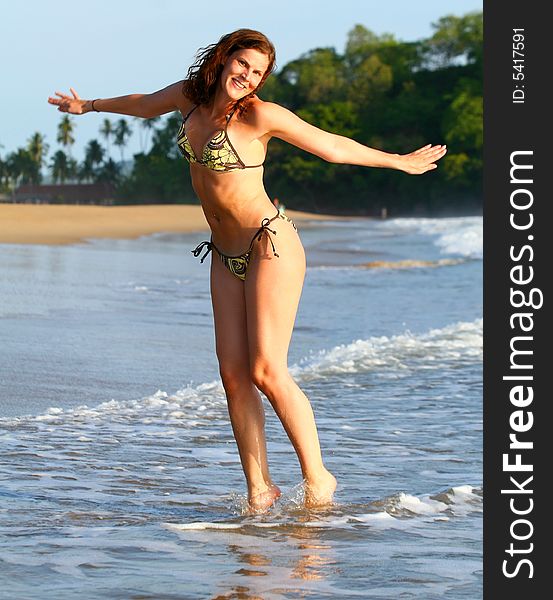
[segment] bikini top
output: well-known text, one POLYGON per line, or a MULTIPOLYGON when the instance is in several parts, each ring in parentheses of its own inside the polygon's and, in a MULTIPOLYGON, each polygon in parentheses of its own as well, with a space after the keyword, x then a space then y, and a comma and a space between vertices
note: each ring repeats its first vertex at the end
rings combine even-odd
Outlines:
POLYGON ((191 114, 197 107, 196 105, 185 117, 177 135, 177 144, 183 156, 187 159, 189 163, 198 163, 214 171, 227 172, 239 169, 254 168, 260 167, 264 164, 254 165, 245 165, 234 148, 228 136, 227 131, 228 125, 236 109, 226 116, 226 123, 224 129, 217 132, 205 145, 200 159, 196 156, 188 139, 186 132, 186 122, 191 114))

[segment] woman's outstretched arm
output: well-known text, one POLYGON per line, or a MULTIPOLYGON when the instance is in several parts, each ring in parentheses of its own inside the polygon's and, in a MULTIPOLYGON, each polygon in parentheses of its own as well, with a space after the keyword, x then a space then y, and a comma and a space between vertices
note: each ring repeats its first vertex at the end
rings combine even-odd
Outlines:
POLYGON ((447 151, 445 145, 433 145, 429 144, 413 152, 404 155, 388 153, 366 146, 346 137, 327 132, 307 123, 290 111, 276 104, 270 103, 264 103, 262 109, 264 125, 269 135, 279 138, 330 162, 373 167, 389 168, 403 171, 409 174, 421 174, 429 170, 437 168, 436 161, 443 157, 447 151))
POLYGON ((48 97, 48 103, 58 106, 58 111, 74 114, 84 114, 91 111, 108 112, 146 118, 154 117, 180 109, 187 101, 182 93, 182 80, 150 94, 134 94, 111 98, 103 98, 92 100, 81 99, 73 88, 70 88, 71 95, 55 92, 58 97, 48 97))

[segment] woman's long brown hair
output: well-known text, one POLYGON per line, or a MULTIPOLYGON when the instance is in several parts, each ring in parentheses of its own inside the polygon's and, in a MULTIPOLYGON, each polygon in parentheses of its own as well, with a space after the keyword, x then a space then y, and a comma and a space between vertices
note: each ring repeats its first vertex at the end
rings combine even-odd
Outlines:
POLYGON ((230 55, 234 52, 241 49, 255 49, 266 55, 268 59, 268 66, 259 84, 255 90, 237 102, 235 106, 241 114, 246 108, 251 97, 258 92, 274 68, 276 55, 274 46, 265 35, 257 31, 249 29, 239 29, 222 37, 218 42, 201 49, 197 53, 195 62, 189 69, 183 85, 183 94, 195 104, 200 105, 208 104, 215 94, 217 84, 225 63, 230 55))

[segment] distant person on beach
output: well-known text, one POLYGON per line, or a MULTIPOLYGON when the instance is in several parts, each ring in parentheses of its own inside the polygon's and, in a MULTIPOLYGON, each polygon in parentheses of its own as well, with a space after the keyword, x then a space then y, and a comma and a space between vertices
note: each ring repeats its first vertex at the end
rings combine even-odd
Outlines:
POLYGON ((179 110, 184 118, 175 142, 190 165, 191 178, 211 231, 211 239, 200 244, 193 252, 203 260, 211 250, 211 288, 217 355, 231 422, 247 484, 249 506, 254 511, 267 510, 282 494, 270 475, 267 459, 263 408, 259 391, 266 395, 279 418, 297 454, 303 475, 306 506, 323 506, 331 503, 337 480, 323 464, 317 429, 311 405, 288 371, 287 355, 305 274, 305 253, 295 226, 289 218, 275 209, 263 186, 263 167, 269 140, 276 137, 330 162, 394 169, 410 174, 422 174, 437 167, 436 162, 446 154, 446 146, 429 144, 405 155, 387 153, 312 126, 282 106, 261 100, 257 94, 275 66, 275 49, 264 34, 248 29, 241 29, 224 36, 216 43, 200 50, 185 79, 150 94, 136 94, 83 101, 72 87, 70 95, 58 92, 47 100, 61 111, 77 115, 95 111, 149 118, 179 110))
POLYGON ((273 204, 280 214, 284 214, 285 208, 285 206, 281 203, 277 197, 276 196, 273 200, 273 204))

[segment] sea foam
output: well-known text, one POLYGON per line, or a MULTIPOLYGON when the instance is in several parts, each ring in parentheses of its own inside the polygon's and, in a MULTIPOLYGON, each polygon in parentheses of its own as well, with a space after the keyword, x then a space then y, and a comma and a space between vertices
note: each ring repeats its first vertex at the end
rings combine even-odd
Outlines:
POLYGON ((439 368, 448 363, 461 360, 480 361, 482 357, 483 338, 482 333, 483 319, 478 319, 472 322, 461 322, 421 334, 406 333, 390 337, 384 336, 358 340, 346 345, 340 345, 328 350, 324 350, 291 368, 292 374, 299 379, 312 379, 332 374, 364 372, 383 369, 393 369, 399 371, 409 369, 409 364, 414 363, 417 367, 432 368, 439 368))
MULTIPOLYGON (((357 340, 345 345, 339 345, 305 358, 289 369, 298 382, 309 381, 334 375, 362 373, 373 371, 393 371, 398 374, 410 372, 412 368, 438 369, 459 361, 476 363, 482 360, 482 318, 471 322, 460 322, 420 334, 405 333, 394 336, 383 336, 357 340)), ((84 405, 69 409, 51 407, 43 415, 4 418, 0 418, 0 425, 13 425, 30 421, 48 424, 78 423, 82 424, 109 420, 113 423, 125 423, 136 420, 146 423, 163 422, 169 433, 174 426, 192 428, 211 419, 224 416, 226 409, 224 391, 220 380, 194 386, 190 385, 170 394, 160 390, 153 394, 140 399, 120 401, 110 400, 93 407, 84 405)), ((160 430, 155 435, 164 435, 160 430)))
POLYGON ((483 217, 460 217, 458 218, 442 218, 438 219, 426 218, 404 218, 392 219, 378 224, 379 229, 384 229, 406 233, 411 231, 436 237, 434 242, 444 254, 451 254, 481 260, 483 252, 483 217))
POLYGON ((208 530, 243 530, 249 528, 284 528, 288 527, 348 529, 362 527, 381 529, 395 528, 406 529, 418 525, 420 521, 445 521, 470 514, 482 512, 482 489, 469 485, 461 485, 433 494, 416 495, 403 492, 362 505, 335 504, 325 510, 310 512, 305 509, 299 512, 295 503, 280 499, 267 513, 224 521, 200 521, 185 523, 162 523, 163 527, 178 534, 191 531, 208 530))

